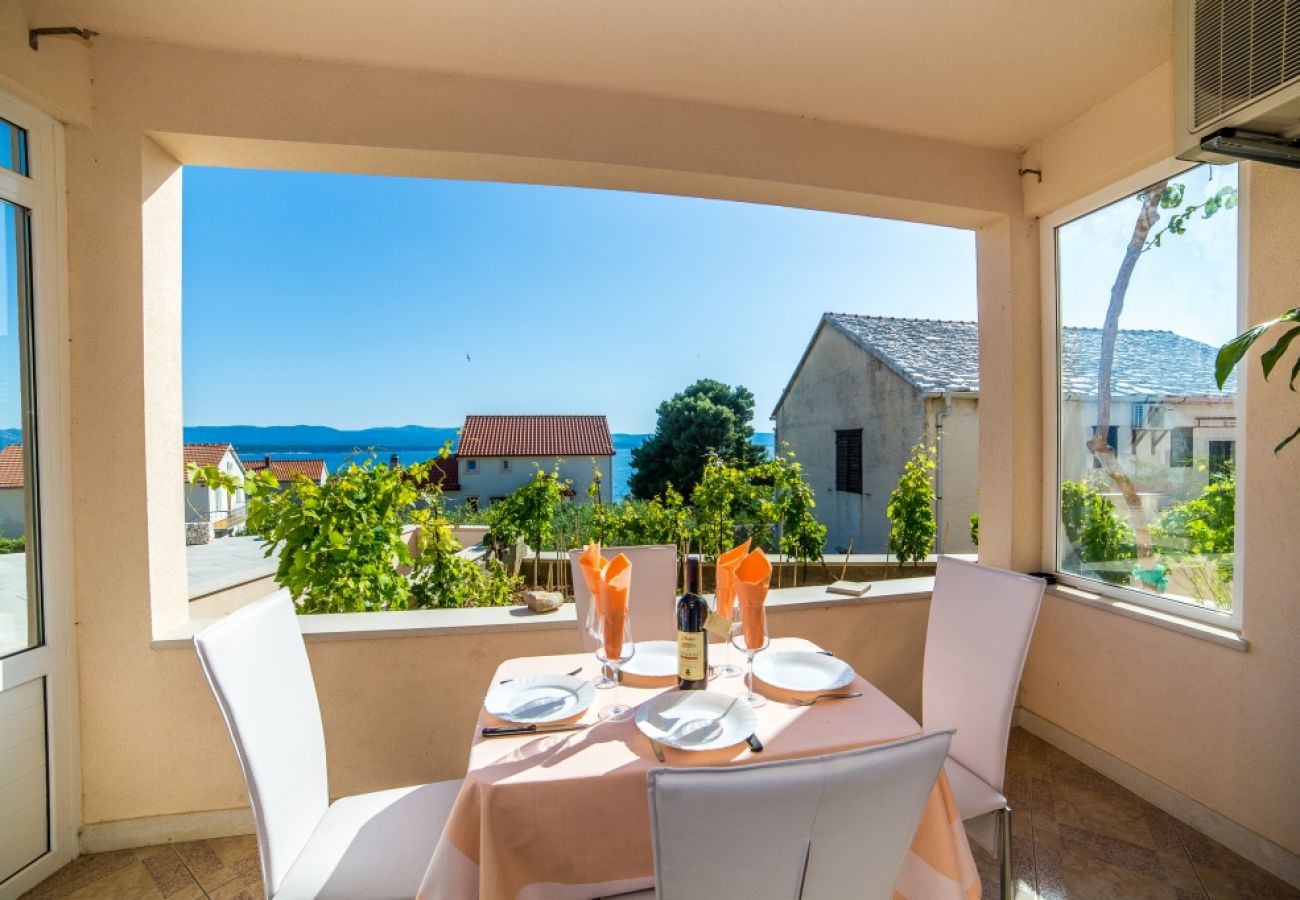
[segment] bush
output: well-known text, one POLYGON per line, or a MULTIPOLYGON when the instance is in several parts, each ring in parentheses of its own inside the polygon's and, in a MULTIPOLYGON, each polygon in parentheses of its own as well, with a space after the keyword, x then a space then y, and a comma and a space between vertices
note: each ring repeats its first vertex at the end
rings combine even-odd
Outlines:
POLYGON ((25 536, 21 536, 14 538, 0 538, 0 554, 8 554, 25 552, 25 536))
POLYGON ((1061 487, 1061 516, 1066 538, 1071 547, 1062 562, 1064 567, 1118 585, 1127 585, 1130 580, 1129 566, 1098 565, 1136 559, 1137 553, 1135 534, 1127 518, 1120 514, 1113 502, 1085 482, 1065 481, 1061 487))
POLYGON ((914 448, 896 487, 890 496, 886 511, 891 524, 889 548, 900 564, 909 561, 916 563, 926 558, 934 549, 937 527, 933 505, 935 496, 931 473, 936 469, 935 450, 919 442, 914 448))

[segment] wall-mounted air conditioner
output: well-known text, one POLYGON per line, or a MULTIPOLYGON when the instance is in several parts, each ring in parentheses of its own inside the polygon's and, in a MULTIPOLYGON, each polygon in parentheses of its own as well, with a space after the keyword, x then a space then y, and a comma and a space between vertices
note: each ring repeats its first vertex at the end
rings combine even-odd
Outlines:
POLYGON ((1182 159, 1222 163, 1245 159, 1300 167, 1300 0, 1174 0, 1174 141, 1176 154, 1182 159))
POLYGON ((1161 429, 1166 427, 1166 419, 1168 411, 1168 407, 1156 404, 1146 406, 1145 413, 1146 428, 1151 429, 1161 429))

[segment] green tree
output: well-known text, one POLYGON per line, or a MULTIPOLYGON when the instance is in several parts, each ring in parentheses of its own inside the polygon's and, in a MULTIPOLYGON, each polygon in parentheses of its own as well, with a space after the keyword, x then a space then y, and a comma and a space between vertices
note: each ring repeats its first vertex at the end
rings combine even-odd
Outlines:
POLYGON ((914 446, 898 484, 890 496, 886 511, 891 524, 889 548, 901 564, 908 561, 916 563, 928 556, 934 549, 937 529, 934 507, 935 494, 932 475, 936 467, 934 448, 927 448, 922 441, 914 446))
POLYGON ((656 432, 640 447, 632 451, 632 474, 629 484, 632 495, 640 499, 648 499, 662 493, 670 483, 686 496, 690 496, 703 477, 704 467, 712 453, 725 462, 747 467, 763 461, 765 450, 753 443, 754 430, 750 424, 754 411, 754 396, 744 386, 733 387, 703 378, 658 406, 656 432))
POLYGON ((1115 566, 1110 564, 1132 560, 1138 556, 1134 531, 1128 520, 1119 512, 1115 504, 1092 486, 1082 481, 1065 481, 1061 487, 1061 515, 1066 538, 1070 546, 1062 562, 1064 568, 1120 585, 1130 584, 1129 566, 1115 566))
POLYGON ((1212 475, 1208 484, 1199 496, 1168 508, 1151 526, 1154 542, 1163 555, 1180 564, 1180 570, 1187 578, 1199 599, 1212 601, 1221 607, 1231 606, 1231 586, 1234 572, 1233 557, 1235 542, 1235 469, 1229 464, 1223 472, 1212 475))
MULTIPOLYGON (((503 500, 494 503, 488 510, 487 521, 494 540, 502 544, 513 544, 520 536, 534 551, 539 552, 548 547, 554 538, 556 517, 570 485, 569 481, 560 481, 558 467, 549 473, 539 468, 530 482, 518 488, 503 500)), ((533 587, 538 587, 540 564, 533 566, 533 587)))

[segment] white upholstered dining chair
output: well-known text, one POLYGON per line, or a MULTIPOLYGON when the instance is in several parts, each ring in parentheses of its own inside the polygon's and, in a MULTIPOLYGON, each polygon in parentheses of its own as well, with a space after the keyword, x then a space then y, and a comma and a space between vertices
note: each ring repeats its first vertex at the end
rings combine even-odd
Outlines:
POLYGON ((682 900, 709 897, 754 900, 848 900, 889 900, 953 735, 947 730, 831 755, 723 768, 656 768, 647 774, 656 889, 619 897, 682 900))
POLYGON ((197 654, 228 727, 251 801, 266 898, 414 898, 462 782, 448 781, 351 796, 329 803, 324 737, 316 690, 291 597, 284 589, 242 608, 201 631, 194 639, 197 654))
MULTIPOLYGON (((627 556, 633 567, 629 595, 629 610, 634 641, 676 640, 674 610, 677 597, 678 569, 676 546, 669 544, 602 548, 601 556, 611 560, 621 553, 627 556)), ((581 549, 569 551, 581 652, 595 652, 597 641, 588 633, 586 625, 591 596, 578 561, 582 553, 581 549)))
POLYGON ((959 811, 972 837, 992 851, 995 817, 997 826, 1003 898, 1010 898, 1014 889, 1011 868, 1011 811, 1002 793, 1010 728, 1017 691, 1045 586, 1044 580, 948 557, 939 557, 928 623, 924 660, 922 723, 928 729, 956 727, 945 769, 959 811))

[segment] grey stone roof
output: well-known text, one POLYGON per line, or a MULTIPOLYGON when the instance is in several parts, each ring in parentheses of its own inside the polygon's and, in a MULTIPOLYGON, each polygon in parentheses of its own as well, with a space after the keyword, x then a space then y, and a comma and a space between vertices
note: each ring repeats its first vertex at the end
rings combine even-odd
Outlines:
MULTIPOLYGON (((823 321, 849 336, 924 393, 977 392, 979 388, 978 326, 976 322, 866 316, 842 313, 825 313, 823 321)), ((1236 385, 1229 381, 1227 393, 1219 391, 1214 380, 1214 359, 1218 349, 1167 330, 1121 330, 1117 335, 1112 397, 1198 396, 1226 398, 1236 385)), ((1101 328, 1063 328, 1063 386, 1066 392, 1080 397, 1095 396, 1101 328)))

